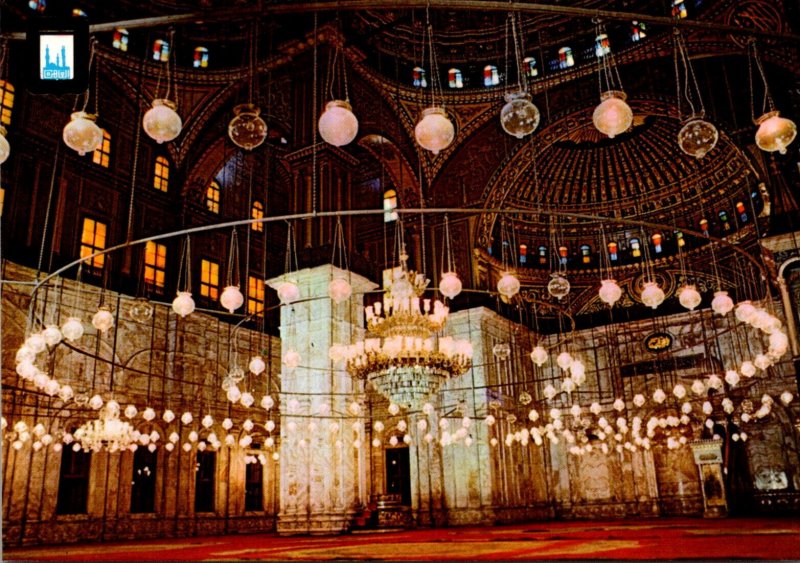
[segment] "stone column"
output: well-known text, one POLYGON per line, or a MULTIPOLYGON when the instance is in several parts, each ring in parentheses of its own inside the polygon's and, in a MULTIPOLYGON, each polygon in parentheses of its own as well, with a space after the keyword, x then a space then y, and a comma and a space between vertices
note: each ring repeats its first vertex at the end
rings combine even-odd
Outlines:
POLYGON ((353 428, 354 418, 348 418, 348 405, 358 384, 342 369, 334 370, 327 352, 333 343, 349 343, 363 331, 363 293, 374 289, 378 286, 363 277, 328 265, 302 270, 267 281, 269 287, 276 288, 288 278, 300 286, 301 298, 297 303, 281 306, 281 358, 291 349, 300 355, 299 365, 292 370, 282 363, 281 378, 281 406, 280 506, 276 530, 281 534, 335 534, 347 529, 361 501, 358 493, 366 488, 362 451, 370 445, 364 443, 363 421, 358 429, 353 428), (337 305, 328 296, 328 285, 335 275, 350 280, 353 290, 352 298, 337 305), (362 442, 361 448, 353 448, 356 438, 362 442))
POLYGON ((699 471, 704 504, 704 510, 703 517, 708 518, 726 517, 728 513, 726 496, 722 470, 722 458, 721 440, 701 440, 690 444, 694 455, 694 459, 699 471))
POLYGON ((790 293, 785 279, 781 274, 777 279, 778 286, 781 294, 782 301, 792 355, 794 357, 800 356, 800 346, 798 343, 797 327, 796 323, 794 307, 790 293))

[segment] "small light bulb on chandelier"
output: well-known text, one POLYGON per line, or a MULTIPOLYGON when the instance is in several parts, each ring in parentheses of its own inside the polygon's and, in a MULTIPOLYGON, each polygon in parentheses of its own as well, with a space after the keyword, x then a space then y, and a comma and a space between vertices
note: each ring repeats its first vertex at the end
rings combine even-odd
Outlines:
POLYGON ((440 293, 451 300, 462 292, 462 283, 455 272, 447 272, 442 274, 442 277, 439 286, 440 293))
POLYGON ((436 155, 451 144, 455 136, 455 132, 453 124, 448 117, 444 109, 440 107, 430 107, 422 111, 422 118, 417 124, 415 128, 415 137, 420 146, 436 155))
POLYGON ((92 324, 99 332, 104 333, 108 331, 114 324, 114 317, 108 306, 101 306, 93 316, 92 320, 92 324))
POLYGON ((84 332, 84 329, 81 320, 77 317, 69 317, 63 325, 62 324, 61 330, 64 337, 71 342, 73 342, 81 338, 84 332))
POLYGON ((54 325, 48 325, 42 333, 42 335, 46 343, 50 348, 54 347, 60 343, 62 339, 62 333, 58 327, 54 325))
POLYGON ((715 291, 711 306, 711 307, 715 314, 723 316, 735 308, 733 301, 729 296, 727 291, 720 291, 715 291))
POLYGON ((164 99, 154 99, 152 106, 145 114, 143 118, 143 127, 148 136, 149 136, 160 144, 174 140, 181 133, 182 127, 182 121, 176 110, 176 104, 170 100, 164 99))
POLYGON ((549 356, 547 350, 541 346, 537 346, 531 351, 530 355, 531 359, 537 366, 541 367, 548 360, 549 356))
POLYGON ((232 313, 243 305, 244 301, 244 298, 238 286, 230 285, 225 287, 220 297, 220 302, 225 309, 232 313))
POLYGON ((606 279, 601 281, 601 287, 598 292, 600 300, 602 301, 612 307, 622 296, 622 290, 615 279, 606 279))
POLYGON ((329 282, 328 289, 329 297, 337 304, 342 303, 351 297, 352 293, 352 287, 348 280, 341 277, 336 277, 329 282))
POLYGON ((266 370, 266 364, 261 356, 257 355, 252 358, 249 363, 248 367, 251 372, 255 375, 259 375, 266 370))
POLYGON ((505 297, 510 298, 514 296, 519 292, 521 285, 519 280, 513 273, 506 272, 501 277, 497 283, 497 289, 500 294, 505 297))
POLYGON ((565 370, 569 369, 573 361, 573 359, 570 353, 565 351, 560 353, 557 357, 556 360, 557 365, 562 369, 565 370))
POLYGON ((62 137, 66 145, 70 148, 76 151, 82 156, 89 152, 96 150, 103 140, 103 131, 96 123, 97 116, 81 111, 71 113, 71 121, 64 127, 62 137))
POLYGON ((195 304, 190 291, 178 291, 175 299, 173 300, 172 305, 174 312, 184 318, 195 310, 195 304))
POLYGON ((756 120, 756 124, 759 126, 755 136, 755 140, 758 147, 767 152, 773 152, 777 151, 781 154, 786 154, 786 148, 795 138, 797 134, 797 125, 791 120, 780 116, 780 111, 771 111, 763 115, 756 120))
POLYGON ((644 287, 641 294, 641 301, 647 306, 656 309, 664 301, 665 297, 664 291, 653 281, 644 282, 644 287))
POLYGON ((326 104, 325 110, 320 117, 318 122, 319 132, 324 141, 334 146, 340 147, 348 144, 354 140, 358 132, 359 125, 358 120, 352 111, 351 105, 346 100, 332 100, 326 104))
POLYGON ((594 111, 593 116, 593 122, 596 128, 602 133, 612 138, 628 130, 631 126, 633 118, 633 113, 630 107, 625 101, 627 97, 625 93, 621 91, 609 90, 601 94, 601 102, 594 111))
POLYGON ((702 302, 702 297, 694 285, 688 284, 678 290, 678 296, 680 304, 685 308, 689 310, 693 310, 702 302))

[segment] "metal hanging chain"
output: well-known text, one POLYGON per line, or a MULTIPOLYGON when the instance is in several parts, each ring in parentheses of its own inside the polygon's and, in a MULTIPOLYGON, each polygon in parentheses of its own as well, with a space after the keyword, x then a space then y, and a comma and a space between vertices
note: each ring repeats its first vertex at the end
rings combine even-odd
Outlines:
POLYGON ((449 220, 449 216, 445 213, 444 220, 444 230, 445 256, 447 263, 447 272, 454 272, 454 263, 452 255, 451 244, 451 238, 449 220))
MULTIPOLYGON (((526 92, 528 88, 527 80, 523 80, 524 73, 522 63, 523 41, 521 25, 521 21, 519 21, 515 12, 512 12, 510 17, 511 21, 513 44, 515 53, 515 57, 517 78, 517 84, 520 91, 526 92), (520 27, 519 32, 517 28, 518 24, 520 27)), ((508 82, 508 73, 506 79, 508 82)))
POLYGON ((432 104, 434 107, 436 104, 436 96, 438 95, 441 101, 441 106, 444 107, 444 96, 439 74, 439 70, 435 55, 433 39, 433 29, 430 20, 430 1, 428 1, 426 8, 426 26, 428 42, 428 47, 431 72, 431 82, 432 104))
MULTIPOLYGON (((764 97, 762 103, 762 114, 770 111, 775 111, 774 103, 770 93, 765 71, 759 56, 755 40, 752 40, 749 44, 749 46, 752 50, 752 58, 754 59, 762 81, 764 89, 764 97)), ((751 106, 753 110, 752 115, 754 122, 756 119, 755 114, 752 75, 752 70, 750 73, 751 95, 751 106)), ((751 69, 750 57, 748 57, 748 65, 751 69)))
MULTIPOLYGON (((166 74, 167 88, 165 96, 165 99, 169 100, 173 85, 171 80, 173 73, 171 67, 171 62, 174 66, 174 37, 175 34, 174 29, 170 29, 169 34, 169 39, 166 66, 166 74)), ((175 86, 175 90, 176 104, 177 102, 177 80, 175 86)))
MULTIPOLYGON (((96 52, 95 47, 95 41, 92 40, 90 47, 88 70, 90 77, 94 68, 96 81, 98 74, 98 65, 95 61, 96 52)), ((91 81, 90 81, 84 94, 84 100, 80 111, 85 112, 88 106, 91 95, 91 81)), ((96 84, 95 89, 95 115, 97 112, 97 100, 99 92, 96 84)))
POLYGON ((347 255, 342 223, 340 217, 337 217, 337 221, 335 227, 333 248, 331 262, 334 266, 339 267, 345 270, 349 270, 347 255))
POLYGON ((239 258, 239 247, 237 230, 235 226, 232 231, 229 252, 227 279, 228 285, 233 285, 238 287, 240 284, 240 278, 239 269, 240 265, 239 258))
POLYGON ((313 24, 314 34, 313 64, 312 91, 312 119, 311 123, 312 131, 312 212, 317 213, 317 145, 318 97, 318 13, 315 11, 313 24))
POLYGON ((250 76, 248 96, 248 101, 252 105, 255 98, 256 64, 256 60, 257 36, 258 38, 257 29, 257 19, 252 25, 250 29, 250 41, 249 56, 250 76))
POLYGON ((296 254, 296 247, 294 235, 294 224, 287 220, 288 231, 287 229, 287 241, 285 261, 285 266, 284 270, 286 274, 293 272, 295 267, 299 268, 299 263, 296 254))
POLYGON ((187 235, 181 247, 181 255, 179 265, 179 270, 177 280, 178 291, 185 291, 191 293, 191 278, 190 273, 191 269, 190 254, 190 236, 187 235), (182 275, 185 275, 185 283, 182 290, 181 287, 181 279, 182 275))

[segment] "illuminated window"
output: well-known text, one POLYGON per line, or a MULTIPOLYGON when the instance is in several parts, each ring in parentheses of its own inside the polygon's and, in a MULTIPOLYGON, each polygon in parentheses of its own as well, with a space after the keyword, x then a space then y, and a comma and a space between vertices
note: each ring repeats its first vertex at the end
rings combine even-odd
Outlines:
POLYGON ((64 447, 61 454, 56 510, 56 514, 86 514, 89 491, 89 478, 92 453, 80 450, 76 451, 69 447, 64 447))
POLYGON ((195 504, 194 508, 196 513, 213 512, 215 505, 215 483, 216 461, 216 452, 210 451, 197 451, 196 457, 195 474, 195 504))
POLYGON ((212 180, 207 187, 205 200, 207 209, 214 213, 219 213, 220 203, 220 185, 216 180, 212 180))
MULTIPOLYGON (((106 248, 107 224, 88 218, 84 218, 81 238, 80 257, 85 258, 93 254, 106 248)), ((92 268, 99 270, 103 270, 106 255, 102 254, 91 259, 87 264, 92 268)))
POLYGON ((451 68, 448 72, 449 88, 463 88, 463 83, 462 74, 460 70, 456 68, 451 68))
POLYGON ((4 188, 0 188, 0 217, 2 217, 4 206, 5 190, 4 188))
POLYGON ((568 259, 568 248, 565 246, 559 246, 558 250, 561 264, 566 264, 568 259))
POLYGON ((663 237, 660 233, 656 233, 651 236, 651 239, 654 246, 655 253, 661 253, 663 249, 662 245, 663 237))
POLYGON ((167 192, 169 181, 169 171, 170 169, 168 160, 163 156, 157 156, 155 161, 154 168, 153 186, 157 191, 167 192))
POLYGON ((194 49, 193 66, 195 68, 207 68, 208 64, 209 54, 209 50, 205 47, 199 46, 194 49))
POLYGON ((605 56, 611 52, 610 45, 610 41, 607 34, 601 34, 596 37, 595 44, 595 53, 598 58, 605 56))
POLYGON ((10 125, 14 102, 15 92, 13 85, 6 81, 0 79, 0 124, 5 125, 10 125))
POLYGON ((703 234, 703 235, 708 236, 709 234, 709 229, 708 220, 704 218, 700 220, 699 225, 700 229, 703 234))
POLYGON ((484 85, 488 87, 499 85, 500 81, 498 70, 496 66, 492 65, 488 65, 484 67, 484 85))
POLYGON ((392 189, 385 191, 383 200, 384 222, 391 222, 398 219, 398 213, 396 212, 397 204, 397 196, 395 190, 392 189))
POLYGON ((265 284, 264 280, 253 276, 249 276, 248 281, 247 310, 249 315, 256 315, 262 313, 264 310, 265 292, 265 284))
POLYGON ((685 2, 682 0, 673 0, 672 14, 675 19, 682 19, 687 17, 688 13, 686 9, 685 2))
POLYGON ((538 248, 539 264, 547 264, 547 247, 545 246, 539 246, 538 248))
POLYGON ((201 265, 200 292, 201 296, 214 300, 218 299, 219 287, 219 263, 202 258, 201 265))
MULTIPOLYGON (((262 202, 258 200, 254 200, 252 205, 251 212, 251 219, 262 219, 264 216, 264 206, 262 202)), ((259 232, 263 232, 264 228, 264 223, 252 223, 251 226, 254 231, 259 232)))
POLYGON ((610 260, 614 261, 618 260, 618 243, 611 241, 613 242, 609 242, 607 246, 609 254, 610 260))
POLYGON ((153 60, 161 62, 165 62, 169 59, 170 46, 168 42, 162 39, 158 39, 154 41, 152 54, 153 60))
POLYGON ((748 216, 746 210, 745 204, 741 201, 740 201, 735 204, 736 211, 739 215, 741 222, 748 222, 748 216))
POLYGON ((580 248, 581 253, 582 263, 587 264, 591 263, 591 249, 589 245, 582 245, 580 248))
POLYGON ((115 28, 112 44, 113 47, 122 51, 128 51, 129 32, 124 28, 115 28))
POLYGON ((729 231, 731 228, 730 221, 729 223, 729 218, 726 211, 723 210, 718 213, 718 216, 720 220, 722 226, 725 231, 729 231))
POLYGON ((523 244, 519 244, 519 249, 520 263, 524 265, 527 261, 527 245, 523 244))
POLYGON ((637 42, 646 37, 646 32, 647 28, 645 23, 636 21, 632 21, 631 28, 631 39, 633 42, 637 42))
POLYGON ((255 463, 246 463, 245 488, 245 511, 264 511, 263 490, 263 467, 260 462, 256 461, 255 463))
POLYGON ((28 3, 30 9, 39 12, 43 12, 46 8, 46 0, 30 0, 28 3))
POLYGON ((145 258, 144 281, 150 290, 158 291, 164 288, 165 284, 166 256, 166 245, 148 241, 145 248, 145 258))
POLYGON ((99 146, 94 150, 92 159, 94 163, 107 168, 109 167, 111 147, 111 136, 107 131, 103 129, 103 139, 99 146))
POLYGON ((427 86, 426 72, 424 68, 420 67, 415 67, 413 70, 413 84, 415 87, 426 88, 427 86))
POLYGON ((575 63, 571 48, 569 47, 563 47, 558 51, 559 59, 559 68, 564 69, 574 66, 575 63))
POLYGON ((527 57, 523 59, 523 66, 526 77, 532 78, 538 76, 539 73, 536 60, 534 57, 527 57))
POLYGON ((684 235, 681 231, 675 231, 675 235, 678 247, 682 248, 686 245, 686 241, 684 235))
POLYGON ((641 244, 639 238, 630 238, 630 246, 631 252, 633 257, 641 257, 641 244))

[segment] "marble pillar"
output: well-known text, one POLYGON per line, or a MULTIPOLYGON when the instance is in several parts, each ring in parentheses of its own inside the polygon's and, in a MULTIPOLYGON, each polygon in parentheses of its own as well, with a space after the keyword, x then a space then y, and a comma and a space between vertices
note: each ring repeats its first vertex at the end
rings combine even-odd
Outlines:
POLYGON ((363 292, 374 290, 378 286, 363 277, 328 265, 298 271, 268 281, 269 287, 276 288, 288 278, 298 284, 302 293, 299 301, 281 307, 281 358, 290 350, 299 353, 299 364, 292 369, 283 362, 281 372, 280 506, 276 530, 281 534, 332 534, 346 531, 355 513, 363 504, 366 481, 364 451, 370 447, 364 437, 364 421, 353 414, 348 407, 361 386, 342 369, 334 369, 327 352, 333 343, 349 343, 363 332, 363 292), (353 287, 353 297, 340 304, 334 303, 328 296, 328 283, 337 276, 347 278, 353 287))

